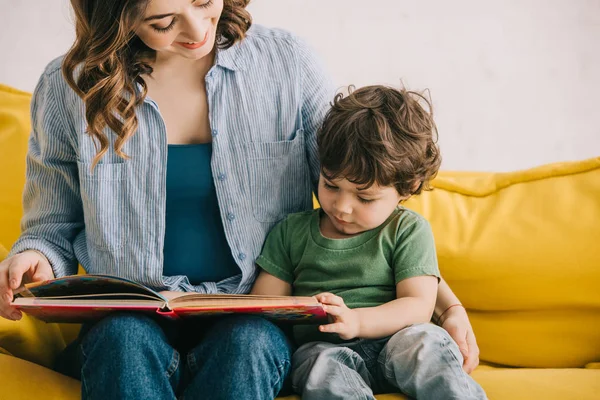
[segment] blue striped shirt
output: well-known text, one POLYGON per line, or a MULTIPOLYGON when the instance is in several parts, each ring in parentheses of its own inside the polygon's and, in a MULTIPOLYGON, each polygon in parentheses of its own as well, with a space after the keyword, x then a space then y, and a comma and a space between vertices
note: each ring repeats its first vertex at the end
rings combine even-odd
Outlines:
POLYGON ((229 49, 217 51, 214 65, 205 77, 213 144, 212 169, 225 236, 242 273, 219 282, 208 282, 192 285, 186 276, 163 276, 163 251, 165 228, 167 146, 166 128, 156 103, 149 98, 136 110, 139 122, 138 131, 122 148, 131 160, 123 160, 112 151, 116 136, 106 127, 111 149, 92 172, 90 167, 96 152, 94 143, 87 133, 83 102, 66 83, 61 72, 61 57, 48 64, 35 90, 31 106, 32 132, 29 140, 22 234, 11 250, 11 255, 29 249, 39 250, 48 258, 57 277, 76 273, 78 261, 90 273, 110 274, 134 280, 157 290, 177 290, 207 293, 247 293, 257 274, 255 263, 267 234, 274 224, 290 213, 312 208, 311 194, 317 183, 319 171, 316 142, 316 131, 333 96, 334 90, 318 59, 302 41, 285 31, 255 25, 249 30, 246 38, 229 49))

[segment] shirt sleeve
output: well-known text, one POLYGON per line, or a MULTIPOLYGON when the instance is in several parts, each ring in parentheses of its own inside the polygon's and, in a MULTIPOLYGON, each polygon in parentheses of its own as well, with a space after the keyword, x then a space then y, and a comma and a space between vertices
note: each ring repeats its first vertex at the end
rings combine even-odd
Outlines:
POLYGON ((313 49, 302 40, 298 40, 298 51, 300 64, 301 78, 302 105, 301 108, 303 127, 305 136, 305 142, 306 154, 309 165, 313 189, 315 194, 317 194, 318 183, 320 172, 320 165, 318 157, 317 136, 317 132, 321 126, 325 115, 329 108, 335 94, 334 86, 330 76, 326 70, 322 61, 317 55, 313 49))
POLYGON ((33 95, 31 107, 31 121, 32 129, 29 140, 26 162, 26 179, 23 197, 24 215, 21 222, 22 234, 12 248, 9 256, 31 249, 41 252, 49 260, 56 278, 77 273, 77 263, 72 244, 76 235, 83 229, 83 216, 79 186, 76 158, 76 153, 68 137, 66 114, 61 108, 62 103, 54 91, 57 79, 63 79, 59 71, 50 72, 46 71, 39 80, 33 95))
POLYGON ((436 276, 439 282, 440 277, 433 233, 429 223, 424 218, 420 217, 413 222, 408 226, 400 230, 398 235, 394 252, 393 264, 395 281, 396 284, 405 279, 417 276, 436 276))
POLYGON ((293 266, 290 257, 290 249, 288 241, 287 228, 287 218, 273 228, 267 237, 260 256, 256 260, 257 265, 270 274, 288 283, 293 284, 294 279, 293 272, 293 266))

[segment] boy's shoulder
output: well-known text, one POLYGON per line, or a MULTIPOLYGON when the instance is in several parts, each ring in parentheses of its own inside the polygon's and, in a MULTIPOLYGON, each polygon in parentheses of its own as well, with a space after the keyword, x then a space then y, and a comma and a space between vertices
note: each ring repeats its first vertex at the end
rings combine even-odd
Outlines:
POLYGON ((293 243, 295 246, 299 246, 307 241, 310 234, 311 224, 314 218, 318 218, 318 210, 311 210, 289 214, 277 223, 270 231, 268 240, 282 240, 285 242, 293 243))
POLYGON ((391 232, 393 232, 395 237, 399 238, 404 234, 408 233, 413 230, 422 228, 431 229, 428 221, 423 216, 416 212, 402 206, 398 206, 394 212, 395 213, 386 228, 391 232))

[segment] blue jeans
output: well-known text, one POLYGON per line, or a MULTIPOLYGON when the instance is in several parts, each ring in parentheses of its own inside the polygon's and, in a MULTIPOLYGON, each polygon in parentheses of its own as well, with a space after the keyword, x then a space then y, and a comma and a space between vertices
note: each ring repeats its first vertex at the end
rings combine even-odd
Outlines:
POLYGON ((280 391, 289 372, 291 363, 292 345, 285 333, 276 325, 260 317, 238 315, 208 320, 182 321, 161 321, 140 314, 120 313, 111 315, 93 324, 84 325, 79 337, 59 358, 56 368, 59 372, 81 379, 82 399, 273 399, 280 391))
POLYGON ((416 399, 444 400, 449 399, 464 400, 487 399, 484 391, 462 368, 463 359, 457 345, 444 329, 432 324, 420 324, 407 327, 390 337, 376 340, 361 339, 341 344, 335 344, 324 342, 314 342, 306 343, 297 350, 292 359, 292 382, 294 390, 302 395, 302 400, 369 399, 374 399, 374 393, 400 391, 416 399))

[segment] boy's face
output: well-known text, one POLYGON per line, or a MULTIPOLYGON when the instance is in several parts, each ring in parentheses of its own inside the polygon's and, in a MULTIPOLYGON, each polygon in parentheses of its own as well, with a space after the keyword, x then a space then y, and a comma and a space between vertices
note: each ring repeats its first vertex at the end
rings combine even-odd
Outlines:
POLYGON ((322 222, 321 227, 322 233, 326 236, 344 237, 358 234, 375 228, 382 224, 391 214, 400 201, 407 199, 400 196, 396 189, 392 186, 384 187, 380 186, 376 183, 368 188, 364 188, 345 179, 328 180, 321 173, 318 191, 320 205, 327 217, 322 222))

